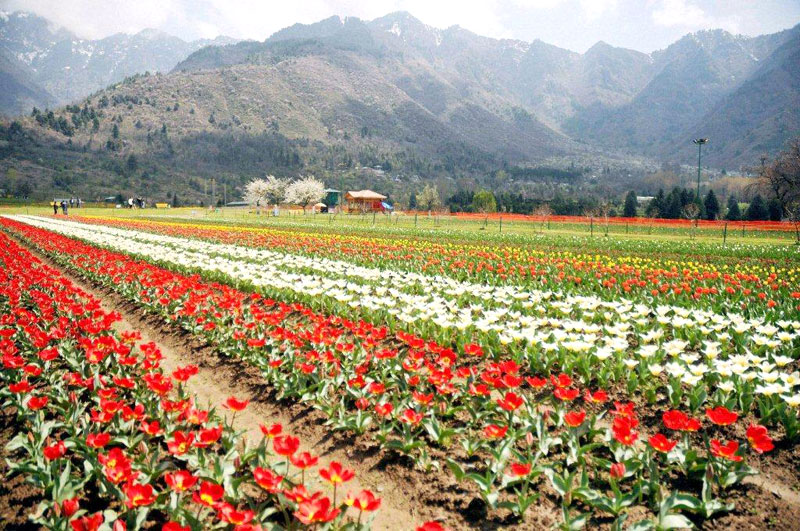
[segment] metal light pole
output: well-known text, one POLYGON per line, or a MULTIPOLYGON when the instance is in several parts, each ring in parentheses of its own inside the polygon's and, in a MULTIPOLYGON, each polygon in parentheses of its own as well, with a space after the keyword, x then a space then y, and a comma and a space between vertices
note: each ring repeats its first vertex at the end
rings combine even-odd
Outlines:
POLYGON ((702 145, 708 142, 709 138, 699 138, 693 140, 693 143, 698 145, 698 158, 697 181, 697 201, 700 202, 700 188, 701 166, 701 155, 702 145))

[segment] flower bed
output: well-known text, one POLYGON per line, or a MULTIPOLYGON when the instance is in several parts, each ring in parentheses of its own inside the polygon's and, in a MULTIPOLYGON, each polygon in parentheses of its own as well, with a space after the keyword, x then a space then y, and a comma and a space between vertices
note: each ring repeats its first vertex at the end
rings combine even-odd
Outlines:
POLYGON ((205 239, 213 242, 262 248, 275 252, 345 261, 386 270, 397 269, 434 275, 445 275, 464 281, 486 284, 511 284, 609 298, 620 296, 637 298, 636 302, 669 304, 740 311, 755 315, 795 310, 799 303, 798 269, 783 261, 753 259, 722 260, 715 256, 665 255, 664 249, 617 252, 587 252, 576 242, 576 249, 548 249, 542 246, 517 245, 487 246, 404 239, 381 239, 333 234, 313 234, 270 228, 255 229, 216 225, 121 219, 79 218, 82 222, 158 233, 162 235, 205 239))
MULTIPOLYGON (((9 469, 40 489, 44 500, 30 512, 34 522, 49 529, 135 529, 159 525, 165 530, 221 528, 251 529, 296 528, 329 522, 364 527, 361 513, 375 511, 381 502, 368 491, 332 498, 322 492, 308 492, 300 478, 316 472, 316 457, 296 451, 300 442, 276 425, 264 428, 265 438, 252 447, 240 442, 240 436, 211 409, 205 409, 185 390, 185 382, 198 371, 188 365, 166 375, 159 367, 161 354, 156 344, 137 344, 137 332, 115 332, 111 326, 119 317, 101 310, 99 303, 8 238, 0 234, 0 349, 3 363, 0 394, 4 407, 15 410, 19 432, 6 449, 14 455, 9 469)), ((353 476, 333 462, 329 468, 319 468, 319 476, 337 486, 353 476)), ((224 405, 235 412, 248 405, 231 397, 224 405)))
MULTIPOLYGON (((770 451, 772 440, 764 427, 739 420, 740 401, 726 391, 682 393, 680 381, 668 398, 675 406, 664 405, 664 397, 653 394, 654 407, 637 407, 625 400, 610 406, 608 394, 593 387, 602 371, 589 364, 582 384, 569 375, 551 371, 555 366, 578 373, 581 365, 562 355, 553 358, 549 379, 535 367, 510 359, 488 359, 481 345, 465 343, 462 354, 410 333, 397 332, 393 339, 384 327, 319 314, 304 306, 283 304, 174 272, 25 225, 4 220, 3 224, 24 235, 64 264, 116 290, 154 312, 217 345, 220 350, 258 366, 268 380, 286 395, 309 401, 328 415, 334 428, 368 433, 386 447, 412 456, 423 469, 447 465, 456 478, 476 484, 487 505, 522 515, 540 494, 544 477, 561 503, 564 523, 576 526, 600 515, 613 515, 621 524, 630 507, 644 507, 643 525, 687 525, 686 513, 703 520, 731 508, 725 500, 727 490, 753 472, 745 463, 746 453, 770 451), (463 459, 448 456, 455 444, 463 450, 463 459), (696 490, 692 495, 680 491, 686 487, 696 490)), ((771 395, 757 400, 775 400, 773 410, 785 413, 787 432, 796 421, 796 411, 771 395)), ((642 382, 628 378, 628 386, 635 392, 642 382)))

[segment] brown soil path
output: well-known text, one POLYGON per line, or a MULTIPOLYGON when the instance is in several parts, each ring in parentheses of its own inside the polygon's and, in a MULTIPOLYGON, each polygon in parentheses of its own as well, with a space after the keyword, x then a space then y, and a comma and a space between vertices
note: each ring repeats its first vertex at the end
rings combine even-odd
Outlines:
MULTIPOLYGON (((26 245, 28 249, 46 264, 57 269, 78 288, 98 299, 104 311, 117 311, 122 317, 114 326, 116 330, 134 330, 140 333, 142 343, 153 342, 159 347, 164 357, 160 366, 168 373, 180 366, 191 364, 199 366, 199 372, 187 382, 187 391, 197 396, 198 407, 217 406, 217 412, 229 422, 233 417, 235 427, 251 443, 255 444, 263 438, 258 424, 279 423, 283 425, 283 432, 297 436, 301 439, 300 451, 308 451, 319 457, 319 466, 326 466, 332 461, 340 462, 344 467, 355 471, 356 477, 338 490, 337 497, 341 501, 348 492, 356 493, 363 489, 369 489, 382 499, 381 507, 374 515, 372 530, 412 529, 427 520, 446 516, 434 507, 427 507, 415 499, 415 493, 406 480, 398 484, 381 466, 381 455, 373 455, 366 458, 343 437, 324 425, 323 414, 303 404, 277 400, 272 390, 264 381, 257 369, 241 361, 222 357, 210 346, 203 344, 188 334, 170 327, 110 290, 94 287, 26 245), (250 400, 248 407, 235 415, 221 406, 229 396, 250 400)), ((314 473, 306 475, 306 483, 309 489, 324 490, 333 495, 328 485, 314 473)))

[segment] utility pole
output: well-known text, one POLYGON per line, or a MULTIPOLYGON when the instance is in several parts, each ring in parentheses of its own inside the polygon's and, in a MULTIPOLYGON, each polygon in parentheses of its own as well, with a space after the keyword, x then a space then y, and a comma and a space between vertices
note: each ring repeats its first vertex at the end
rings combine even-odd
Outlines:
POLYGON ((223 205, 224 207, 227 203, 227 187, 226 183, 223 183, 223 205))
POLYGON ((215 179, 212 178, 212 203, 211 205, 212 209, 216 208, 215 188, 215 179))
POLYGON ((698 146, 698 158, 697 181, 697 198, 698 204, 701 200, 700 197, 700 188, 701 166, 701 157, 702 145, 708 142, 709 138, 699 138, 692 141, 698 146))
POLYGON ((338 212, 336 213, 342 213, 343 211, 344 189, 343 174, 340 174, 340 190, 338 196, 338 212))

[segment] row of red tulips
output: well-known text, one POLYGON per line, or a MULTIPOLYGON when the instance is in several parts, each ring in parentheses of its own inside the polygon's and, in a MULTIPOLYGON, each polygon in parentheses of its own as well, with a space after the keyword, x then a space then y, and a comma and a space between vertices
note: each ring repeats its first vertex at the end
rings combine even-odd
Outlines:
MULTIPOLYGON (((3 407, 15 410, 19 434, 8 445, 11 473, 20 475, 39 489, 41 501, 30 517, 43 528, 83 530, 110 529, 119 530, 158 526, 168 531, 232 527, 240 531, 325 525, 357 529, 368 526, 361 514, 376 511, 382 501, 367 490, 337 498, 336 488, 352 479, 353 473, 334 461, 322 468, 315 456, 299 451, 299 439, 283 432, 280 425, 261 426, 265 437, 256 444, 243 443, 239 434, 212 409, 206 409, 187 391, 186 384, 197 372, 197 367, 187 365, 169 374, 160 369, 162 355, 156 344, 136 344, 140 336, 135 332, 116 333, 112 326, 119 316, 102 310, 98 301, 77 288, 4 235, 0 233, 0 354, 2 358, 0 397, 3 407), (306 487, 310 473, 333 485, 333 497, 306 487)), ((223 406, 235 412, 247 407, 247 402, 230 397, 223 406)))

